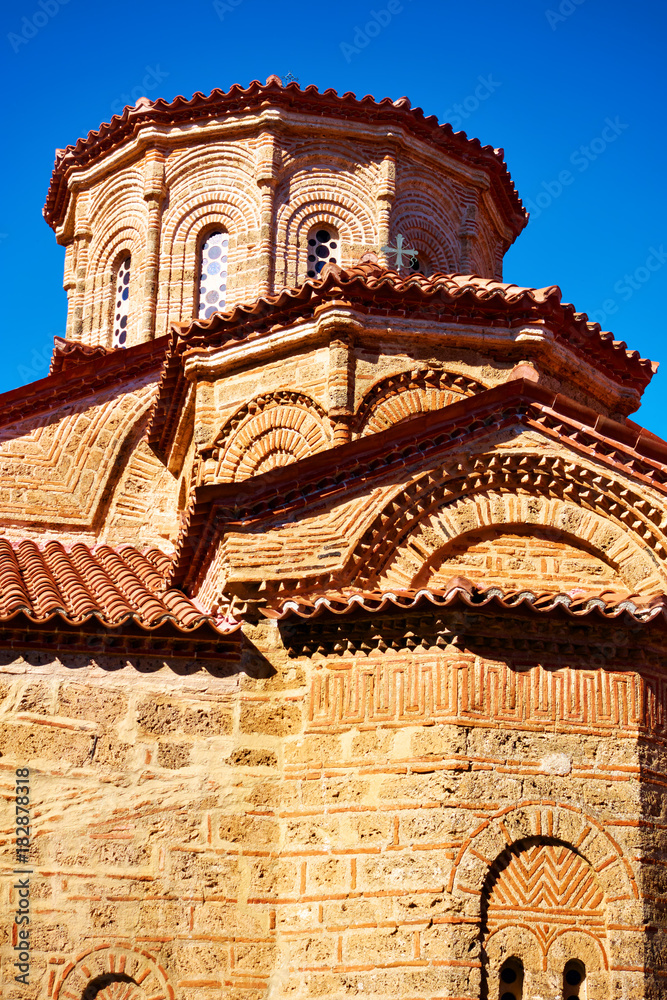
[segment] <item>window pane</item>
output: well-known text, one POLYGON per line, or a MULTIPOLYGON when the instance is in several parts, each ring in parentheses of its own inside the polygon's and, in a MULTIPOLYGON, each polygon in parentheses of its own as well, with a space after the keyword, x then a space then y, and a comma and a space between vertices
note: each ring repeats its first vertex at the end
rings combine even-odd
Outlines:
POLYGON ((216 312, 224 309, 226 298, 229 238, 226 233, 219 231, 210 234, 202 245, 199 281, 199 297, 198 318, 208 318, 216 312))
POLYGON ((308 278, 317 278, 326 263, 340 263, 337 251, 339 238, 336 230, 332 227, 325 228, 319 228, 311 231, 308 239, 307 274, 308 278))
POLYGON ((127 326, 129 311, 129 291, 131 260, 131 256, 127 255, 121 262, 118 268, 115 284, 113 335, 113 348, 123 348, 127 346, 127 326))

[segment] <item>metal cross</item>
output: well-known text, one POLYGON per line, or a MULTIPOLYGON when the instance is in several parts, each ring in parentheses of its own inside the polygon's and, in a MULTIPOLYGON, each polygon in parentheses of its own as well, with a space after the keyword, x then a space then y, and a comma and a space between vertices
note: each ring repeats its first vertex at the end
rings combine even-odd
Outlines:
POLYGON ((295 76, 290 72, 285 74, 283 79, 286 85, 293 82, 299 83, 299 78, 295 76))
POLYGON ((396 246, 389 244, 381 248, 381 253, 391 256, 395 255, 396 261, 396 267, 399 268, 418 256, 418 250, 404 247, 404 238, 400 233, 396 238, 396 246), (403 259, 405 257, 408 259, 405 263, 403 259))

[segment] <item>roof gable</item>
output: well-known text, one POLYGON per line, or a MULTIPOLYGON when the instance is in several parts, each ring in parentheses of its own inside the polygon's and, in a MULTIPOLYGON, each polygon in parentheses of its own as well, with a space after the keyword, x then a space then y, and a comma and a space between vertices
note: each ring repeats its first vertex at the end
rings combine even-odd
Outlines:
MULTIPOLYGON (((315 455, 295 463, 240 482, 196 487, 180 539, 172 579, 176 585, 195 588, 225 531, 266 531, 276 519, 304 518, 318 508, 345 499, 360 490, 366 491, 398 474, 425 472, 449 455, 460 456, 462 450, 473 450, 482 440, 511 427, 533 428, 559 445, 565 442, 575 451, 614 471, 667 494, 667 444, 656 442, 654 436, 601 416, 595 411, 522 378, 465 398, 441 410, 415 416, 389 429, 315 455)), ((494 467, 477 473, 474 464, 465 474, 482 476, 489 470, 492 478, 503 471, 494 467)), ((517 454, 515 465, 523 459, 517 454)))

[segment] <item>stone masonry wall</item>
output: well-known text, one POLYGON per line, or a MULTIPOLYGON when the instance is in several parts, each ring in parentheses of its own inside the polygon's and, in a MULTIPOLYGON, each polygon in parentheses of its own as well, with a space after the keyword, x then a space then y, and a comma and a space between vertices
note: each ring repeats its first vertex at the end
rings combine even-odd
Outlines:
MULTIPOLYGON (((574 957, 586 963, 590 999, 633 1000, 643 993, 644 905, 660 924, 660 903, 644 903, 643 844, 659 834, 663 808, 643 815, 641 739, 665 740, 664 684, 653 669, 611 657, 603 666, 572 656, 537 667, 528 650, 513 667, 449 640, 445 647, 306 655, 288 630, 270 623, 245 627, 248 645, 238 671, 155 661, 90 663, 79 657, 57 661, 40 654, 4 658, 0 678, 0 766, 8 799, 17 767, 30 766, 34 799, 33 956, 29 998, 82 998, 87 985, 101 975, 125 975, 140 983, 126 994, 132 1000, 164 995, 182 1000, 336 997, 496 998, 501 961, 518 954, 526 964, 525 997, 558 997, 564 963, 574 957), (551 887, 549 898, 534 896, 545 878, 551 887)), ((8 919, 0 928, 3 971, 0 996, 13 1000, 8 919)), ((17 899, 5 878, 1 910, 11 915, 17 899)), ((5 821, 4 869, 13 867, 9 821, 5 821)), ((653 868, 651 898, 659 901, 662 882, 659 864, 653 868)), ((651 945, 660 960, 664 932, 656 930, 651 945)))

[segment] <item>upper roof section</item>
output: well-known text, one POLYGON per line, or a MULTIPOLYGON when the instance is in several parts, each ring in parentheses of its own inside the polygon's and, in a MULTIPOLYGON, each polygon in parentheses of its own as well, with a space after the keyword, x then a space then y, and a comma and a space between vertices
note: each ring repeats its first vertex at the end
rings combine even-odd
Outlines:
POLYGON ((179 95, 173 101, 140 99, 133 107, 125 107, 123 112, 65 149, 58 150, 44 210, 45 220, 55 229, 62 224, 68 206, 71 179, 75 173, 86 170, 145 133, 153 142, 159 137, 173 144, 174 130, 191 131, 193 124, 216 120, 238 120, 274 109, 279 112, 317 118, 320 124, 337 121, 363 126, 369 134, 384 135, 399 142, 409 137, 472 170, 484 173, 502 219, 515 239, 527 223, 527 216, 504 161, 504 151, 470 138, 463 131, 455 132, 449 123, 440 124, 435 116, 425 116, 422 108, 412 108, 408 98, 375 100, 370 94, 358 99, 351 91, 339 96, 331 87, 320 94, 313 84, 302 90, 293 82, 284 87, 278 77, 271 76, 264 85, 254 80, 246 89, 235 84, 226 93, 216 88, 207 96, 198 91, 189 100, 179 95))
MULTIPOLYGON (((471 351, 471 367, 456 391, 473 394, 482 388, 487 361, 502 366, 497 377, 502 380, 525 377, 579 396, 594 408, 624 416, 637 409, 656 366, 577 311, 573 305, 562 302, 558 286, 534 289, 469 275, 452 274, 412 275, 407 278, 372 261, 345 268, 327 264, 320 278, 197 321, 173 325, 148 439, 158 455, 169 456, 192 386, 199 379, 215 381, 233 372, 249 371, 258 386, 263 365, 282 359, 281 375, 289 357, 313 351, 332 336, 352 336, 356 361, 349 366, 355 373, 366 352, 392 340, 394 355, 421 357, 426 342, 431 363, 455 345, 460 360, 471 351)), ((352 435, 367 433, 370 402, 359 398, 351 427, 352 435)), ((378 403, 383 391, 390 391, 384 375, 368 398, 378 403)), ((295 376, 289 388, 303 392, 311 390, 295 376)), ((384 370, 378 361, 374 379, 384 370)), ((316 365, 318 382, 322 373, 316 365)))

